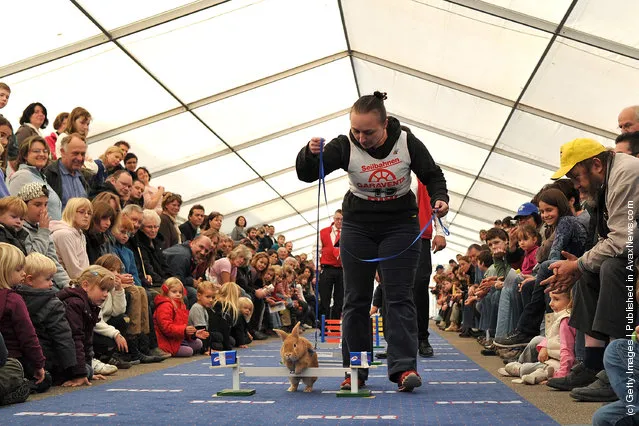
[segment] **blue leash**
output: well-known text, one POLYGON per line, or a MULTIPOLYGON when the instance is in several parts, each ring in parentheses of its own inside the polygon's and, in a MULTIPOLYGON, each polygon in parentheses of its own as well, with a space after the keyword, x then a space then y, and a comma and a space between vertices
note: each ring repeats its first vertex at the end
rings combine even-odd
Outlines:
MULTIPOLYGON (((325 186, 325 173, 323 161, 323 152, 325 139, 321 139, 319 157, 318 201, 316 225, 317 231, 316 237, 315 270, 315 276, 316 280, 315 287, 315 304, 316 322, 319 317, 319 304, 318 300, 319 292, 319 266, 320 254, 319 250, 320 232, 320 220, 321 196, 322 190, 324 193, 324 200, 327 210, 328 215, 330 218, 330 212, 328 212, 328 207, 327 194, 325 186)), ((354 258, 362 262, 373 263, 394 259, 400 256, 411 248, 416 242, 420 240, 423 235, 434 220, 437 219, 446 236, 450 235, 449 231, 443 224, 441 218, 437 218, 435 211, 431 218, 423 228, 410 245, 400 252, 394 255, 385 257, 379 257, 371 259, 362 259, 352 254, 341 245, 339 250, 343 250, 354 258)), ((315 334, 315 348, 317 348, 317 335, 318 331, 316 327, 315 334)))

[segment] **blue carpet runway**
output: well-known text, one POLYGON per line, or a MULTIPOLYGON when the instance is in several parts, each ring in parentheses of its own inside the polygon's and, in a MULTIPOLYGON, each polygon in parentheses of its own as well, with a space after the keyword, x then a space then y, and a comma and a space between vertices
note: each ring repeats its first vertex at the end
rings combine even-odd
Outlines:
MULTIPOLYGON (((436 357, 418 360, 418 366, 424 385, 411 394, 396 394, 396 385, 387 380, 385 365, 371 371, 367 386, 373 393, 374 398, 338 398, 334 395, 341 379, 321 378, 316 382, 313 393, 287 393, 288 382, 285 377, 242 377, 242 387, 257 389, 256 395, 245 397, 212 397, 218 391, 232 386, 230 370, 209 368, 209 357, 199 357, 192 362, 174 367, 57 396, 0 409, 0 423, 17 425, 30 424, 128 424, 144 425, 183 424, 319 424, 342 425, 381 424, 406 425, 557 425, 551 418, 518 395, 439 336, 430 334, 436 357)), ((243 365, 279 366, 280 339, 271 339, 265 344, 239 351, 243 365)), ((339 348, 320 345, 319 352, 339 355, 339 348)), ((337 358, 320 357, 320 365, 333 366, 337 358)))

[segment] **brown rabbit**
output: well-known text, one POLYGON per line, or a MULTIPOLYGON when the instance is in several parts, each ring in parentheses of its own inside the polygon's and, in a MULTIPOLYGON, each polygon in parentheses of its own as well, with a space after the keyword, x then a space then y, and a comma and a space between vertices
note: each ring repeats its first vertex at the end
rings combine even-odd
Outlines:
MULTIPOLYGON (((300 322, 298 322, 293 329, 290 335, 283 331, 276 329, 275 332, 279 335, 283 342, 280 353, 281 353, 282 361, 291 373, 299 374, 305 369, 309 367, 319 367, 318 357, 311 344, 306 338, 300 336, 300 322)), ((313 385, 318 377, 302 377, 304 378, 290 376, 289 379, 291 385, 288 389, 289 392, 296 392, 301 380, 306 386, 303 392, 312 392, 313 385)))

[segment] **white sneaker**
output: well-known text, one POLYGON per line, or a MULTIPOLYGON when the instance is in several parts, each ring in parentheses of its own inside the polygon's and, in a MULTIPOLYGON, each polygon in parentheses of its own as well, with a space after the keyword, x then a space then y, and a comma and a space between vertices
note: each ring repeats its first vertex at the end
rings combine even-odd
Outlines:
POLYGON ((92 361, 92 366, 94 373, 94 374, 109 375, 113 374, 118 371, 117 367, 110 364, 106 364, 97 359, 94 358, 92 361))

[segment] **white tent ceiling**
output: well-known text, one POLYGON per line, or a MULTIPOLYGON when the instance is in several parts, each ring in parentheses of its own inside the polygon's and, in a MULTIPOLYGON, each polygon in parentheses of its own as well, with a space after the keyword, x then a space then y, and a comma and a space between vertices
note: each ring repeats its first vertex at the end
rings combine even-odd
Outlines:
MULTIPOLYGON (((315 239, 317 186, 297 181, 293 165, 297 152, 311 136, 331 137, 348 132, 348 109, 359 95, 381 90, 388 92, 387 110, 413 129, 445 171, 451 197, 449 249, 436 262, 464 251, 493 220, 512 213, 544 184, 558 164, 559 145, 573 138, 588 135, 610 146, 615 135, 616 117, 622 107, 638 103, 639 33, 635 32, 639 3, 633 0, 449 0, 204 0, 192 2, 177 0, 132 1, 118 0, 4 0, 0 80, 12 86, 10 105, 1 112, 15 123, 26 105, 39 100, 48 108, 50 121, 59 113, 82 105, 93 114, 88 151, 95 158, 116 140, 128 140, 141 161, 154 175, 153 183, 183 195, 182 216, 196 202, 227 215, 223 229, 230 230, 236 214, 246 215, 249 224, 272 223, 295 244, 295 252, 310 252, 315 239)), ((337 208, 347 187, 344 172, 329 175, 327 186, 330 212, 337 208)), ((328 223, 326 207, 322 207, 322 227, 328 223)))

